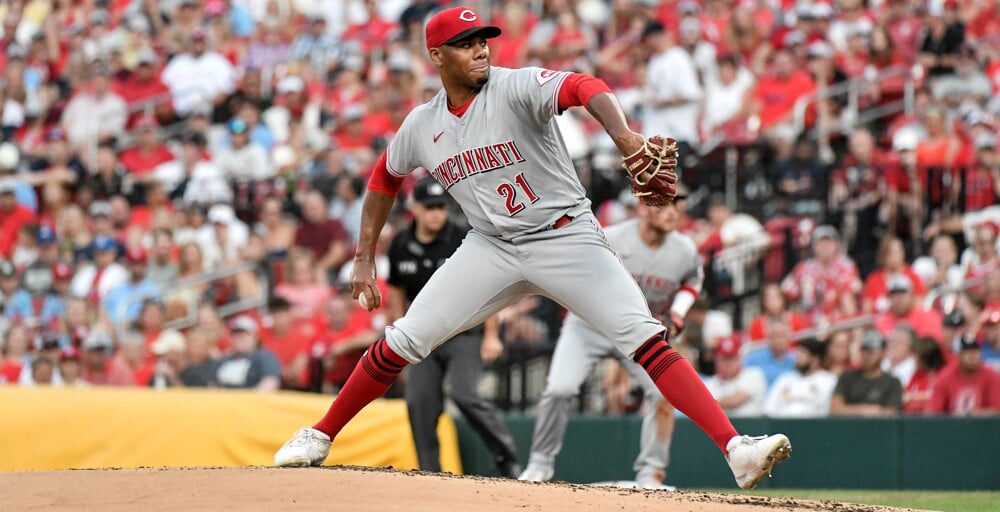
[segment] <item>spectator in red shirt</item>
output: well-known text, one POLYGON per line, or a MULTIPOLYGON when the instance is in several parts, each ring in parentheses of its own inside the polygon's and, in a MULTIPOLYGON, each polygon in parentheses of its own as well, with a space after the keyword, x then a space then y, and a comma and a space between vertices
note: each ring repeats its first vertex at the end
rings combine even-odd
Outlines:
POLYGON ((367 20, 363 23, 357 23, 348 27, 341 37, 343 42, 357 41, 366 53, 377 47, 384 46, 389 39, 398 29, 396 23, 381 18, 379 14, 376 0, 365 0, 365 6, 367 14, 367 20))
POLYGON ((913 345, 913 350, 917 357, 917 369, 904 389, 904 413, 921 413, 928 412, 932 391, 932 385, 935 378, 945 366, 946 362, 940 347, 937 342, 930 338, 917 338, 913 345))
POLYGON ((365 155, 370 153, 375 134, 365 127, 364 120, 365 108, 358 104, 346 106, 342 111, 334 137, 337 147, 345 151, 365 155))
POLYGON ((83 364, 82 379, 90 385, 105 386, 134 386, 134 375, 126 364, 119 359, 111 357, 111 352, 113 345, 110 335, 102 331, 96 330, 90 333, 82 344, 83 353, 82 358, 83 364))
POLYGON ((943 344, 942 333, 943 319, 941 313, 935 310, 924 309, 915 296, 912 282, 909 277, 901 274, 893 274, 887 278, 886 285, 888 296, 888 309, 876 317, 875 327, 883 336, 888 337, 898 324, 907 323, 919 337, 930 337, 943 344))
MULTIPOLYGON (((912 59, 912 49, 908 57, 898 45, 893 46, 894 40, 892 34, 887 32, 884 26, 876 26, 872 32, 869 47, 868 65, 864 70, 863 76, 876 76, 880 73, 892 69, 902 70, 907 68, 912 59)), ((894 74, 870 83, 868 93, 869 97, 865 99, 879 103, 884 103, 896 99, 902 98, 908 77, 903 74, 894 74)))
POLYGON ((9 384, 16 385, 19 381, 22 369, 26 364, 30 364, 31 358, 29 351, 30 342, 27 328, 22 325, 12 325, 0 342, 0 384, 9 384))
POLYGON ((1000 374, 983 364, 981 345, 982 341, 970 333, 960 338, 960 350, 956 364, 942 371, 932 387, 931 398, 927 412, 959 415, 1000 413, 1000 374))
POLYGON ((791 50, 781 49, 774 54, 771 72, 762 77, 751 93, 751 113, 760 117, 760 129, 765 132, 790 121, 794 107, 799 99, 815 91, 815 85, 808 72, 797 66, 795 58, 791 50))
POLYGON ((18 205, 15 195, 15 182, 10 178, 0 179, 0 256, 7 258, 11 257, 18 234, 22 227, 33 222, 36 215, 26 207, 18 205))
MULTIPOLYGON (((917 145, 917 165, 922 169, 931 168, 953 173, 956 168, 970 163, 971 153, 960 138, 954 133, 953 126, 948 122, 946 113, 941 107, 932 106, 923 114, 923 124, 927 132, 927 137, 917 145)), ((922 185, 926 185, 929 178, 928 174, 923 172, 918 174, 921 178, 922 185)), ((936 203, 945 198, 935 196, 927 198, 936 203)))
POLYGON ((861 288, 861 284, 857 269, 851 258, 841 252, 838 232, 831 226, 825 225, 816 228, 813 234, 812 241, 814 257, 798 264, 782 283, 782 289, 788 298, 796 301, 808 312, 827 317, 840 317, 854 315, 858 310, 855 295, 861 288))
POLYGON ((309 357, 313 346, 320 334, 315 322, 298 320, 293 316, 291 303, 282 297, 277 297, 269 302, 269 316, 265 323, 267 327, 262 330, 260 335, 262 346, 275 354, 281 364, 283 388, 303 389, 307 386, 306 374, 309 357))
POLYGON ((918 47, 923 31, 922 22, 906 0, 888 0, 886 4, 886 9, 881 22, 888 34, 894 52, 904 59, 906 63, 912 63, 916 57, 918 47))
MULTIPOLYGON (((162 120, 166 120, 170 118, 173 112, 170 91, 159 78, 156 54, 152 50, 144 49, 137 54, 137 64, 131 73, 113 83, 112 90, 126 102, 131 112, 140 112, 155 113, 156 117, 162 120)), ((131 120, 130 125, 134 124, 143 114, 136 113, 131 120)))
POLYGON ((756 341, 766 339, 766 327, 771 322, 779 322, 788 325, 793 333, 809 326, 809 319, 804 315, 788 310, 785 298, 779 285, 775 283, 766 284, 761 293, 761 305, 762 313, 753 319, 747 332, 750 340, 756 341))
POLYGON ((166 146, 160 143, 157 134, 158 123, 154 117, 146 116, 139 119, 136 123, 136 130, 138 131, 137 144, 123 151, 119 159, 122 166, 130 173, 141 178, 150 173, 159 165, 174 160, 174 155, 166 146))
POLYGON ((491 56, 491 63, 496 66, 516 68, 524 65, 526 59, 529 36, 536 21, 534 16, 523 3, 517 2, 503 6, 497 4, 492 21, 503 30, 503 36, 490 44, 491 56))
POLYGON ((305 248, 312 252, 317 261, 316 265, 321 270, 327 272, 337 269, 349 256, 347 243, 348 235, 339 220, 328 218, 326 201, 320 193, 315 191, 310 191, 305 196, 302 207, 303 221, 297 230, 294 241, 295 246, 305 248))
MULTIPOLYGON (((121 363, 130 370, 135 385, 143 387, 148 386, 155 371, 156 356, 147 348, 147 342, 142 333, 131 330, 119 338, 117 345, 117 353, 113 359, 121 363)), ((150 348, 156 339, 149 342, 150 348)))
POLYGON ((925 293, 925 288, 920 278, 906 262, 905 257, 905 250, 900 239, 892 236, 883 238, 878 251, 879 268, 868 275, 865 281, 862 293, 862 305, 864 313, 883 312, 888 308, 889 302, 886 283, 888 276, 899 274, 910 280, 912 289, 916 297, 922 297, 925 293))
POLYGON ((997 133, 980 133, 974 137, 973 144, 975 151, 975 163, 962 169, 963 177, 963 198, 962 210, 968 212, 978 211, 998 203, 998 189, 1000 189, 1000 161, 997 154, 997 133))
POLYGON ((380 335, 372 315, 346 294, 336 296, 327 303, 326 328, 325 332, 321 337, 322 346, 326 349, 328 371, 324 379, 328 383, 338 388, 344 384, 366 348, 375 342, 380 335))

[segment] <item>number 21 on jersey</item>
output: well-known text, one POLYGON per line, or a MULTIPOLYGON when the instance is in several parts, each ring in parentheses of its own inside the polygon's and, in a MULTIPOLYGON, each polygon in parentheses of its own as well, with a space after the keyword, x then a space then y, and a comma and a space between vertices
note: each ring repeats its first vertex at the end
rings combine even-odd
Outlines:
POLYGON ((514 184, 507 182, 503 182, 496 188, 498 195, 504 198, 506 207, 509 215, 513 216, 525 209, 526 207, 523 199, 518 198, 518 188, 521 190, 529 203, 535 203, 539 198, 533 191, 527 182, 522 172, 514 177, 514 184))

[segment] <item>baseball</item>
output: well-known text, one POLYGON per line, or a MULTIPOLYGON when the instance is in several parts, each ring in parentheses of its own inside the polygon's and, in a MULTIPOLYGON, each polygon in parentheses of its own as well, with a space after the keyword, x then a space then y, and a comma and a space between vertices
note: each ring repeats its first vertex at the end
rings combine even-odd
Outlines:
POLYGON ((361 293, 358 299, 360 304, 367 310, 370 310, 369 304, 366 296, 364 292, 361 292, 361 293))

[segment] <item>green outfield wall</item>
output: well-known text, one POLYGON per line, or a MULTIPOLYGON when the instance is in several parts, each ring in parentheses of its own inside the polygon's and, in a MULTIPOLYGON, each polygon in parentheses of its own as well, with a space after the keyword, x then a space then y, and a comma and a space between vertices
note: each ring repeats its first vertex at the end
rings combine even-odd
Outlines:
MULTIPOLYGON (((880 419, 834 418, 809 420, 743 419, 734 422, 738 430, 749 434, 781 432, 788 435, 793 445, 793 458, 760 484, 762 488, 913 489, 1000 490, 1000 417, 951 418, 947 417, 901 417, 880 419)), ((632 465, 638 449, 640 418, 578 416, 571 419, 562 452, 557 460, 555 479, 578 483, 633 479, 632 465)), ((668 483, 680 487, 733 487, 733 480, 721 453, 691 421, 680 419, 673 438, 668 483)), ((495 471, 491 457, 468 424, 458 418, 457 423, 462 464, 466 474, 493 475, 495 471)), ((534 416, 510 415, 506 419, 517 442, 520 456, 526 462, 534 420, 534 416)))

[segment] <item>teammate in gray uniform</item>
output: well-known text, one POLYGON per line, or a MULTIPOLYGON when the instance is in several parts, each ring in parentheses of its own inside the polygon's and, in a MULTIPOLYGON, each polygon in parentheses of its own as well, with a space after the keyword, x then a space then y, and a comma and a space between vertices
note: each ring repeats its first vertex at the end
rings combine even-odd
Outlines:
MULTIPOLYGON (((551 363, 546 388, 539 403, 529 463, 518 479, 537 482, 550 480, 554 473, 554 462, 562 446, 573 400, 591 369, 600 359, 610 356, 617 358, 633 382, 641 385, 645 396, 644 411, 640 440, 640 451, 634 465, 637 486, 652 489, 664 488, 662 484, 669 461, 670 436, 673 430, 674 415, 671 406, 661 407, 662 396, 643 368, 618 351, 614 343, 577 315, 569 314, 564 322, 551 363)), ((675 232, 684 198, 678 195, 675 204, 658 209, 639 203, 637 218, 606 228, 607 239, 641 289, 654 316, 665 320, 679 332, 687 312, 700 292, 704 276, 700 255, 694 242, 688 236, 675 232)))
MULTIPOLYGON (((429 20, 424 33, 431 60, 440 72, 443 88, 433 99, 411 111, 373 170, 363 208, 361 228, 351 279, 354 296, 370 309, 382 303, 375 279, 374 257, 377 240, 394 202, 402 177, 418 166, 427 169, 458 202, 473 227, 459 248, 438 270, 412 302, 405 316, 386 328, 385 335, 366 352, 324 417, 312 427, 301 428, 275 455, 276 466, 317 466, 326 459, 332 440, 363 407, 384 393, 406 365, 423 360, 438 344, 471 327, 520 298, 537 294, 552 298, 589 323, 645 369, 665 398, 702 428, 725 455, 739 486, 749 489, 790 454, 790 443, 784 435, 753 437, 739 435, 691 366, 666 343, 667 329, 651 313, 639 288, 612 250, 593 215, 553 117, 566 108, 583 105, 601 123, 628 161, 652 152, 647 138, 631 130, 613 94, 603 81, 586 75, 531 68, 513 70, 490 66, 487 40, 502 33, 498 27, 483 25, 474 10, 458 7, 440 11, 429 20)), ((641 200, 661 200, 671 189, 663 188, 641 200)), ((676 159, 663 157, 659 165, 676 166, 676 159)))

